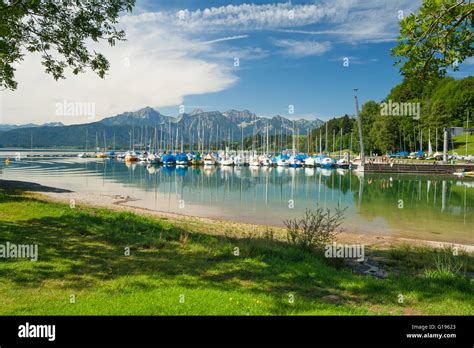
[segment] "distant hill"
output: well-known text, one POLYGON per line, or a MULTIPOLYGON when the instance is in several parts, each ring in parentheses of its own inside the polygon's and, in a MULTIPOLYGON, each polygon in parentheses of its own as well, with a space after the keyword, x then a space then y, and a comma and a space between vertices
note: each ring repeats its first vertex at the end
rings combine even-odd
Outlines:
POLYGON ((135 112, 127 112, 92 123, 86 124, 65 126, 59 123, 47 124, 40 126, 35 125, 15 126, 0 133, 0 147, 29 147, 33 138, 33 147, 84 147, 86 143, 86 135, 89 150, 95 148, 97 144, 102 148, 105 142, 110 149, 114 140, 117 147, 128 148, 132 137, 135 144, 148 143, 154 139, 156 126, 156 136, 159 141, 176 143, 176 135, 186 144, 193 142, 203 141, 207 144, 232 139, 239 142, 242 135, 246 137, 255 134, 265 134, 267 129, 270 135, 283 133, 292 134, 293 124, 300 135, 304 135, 312 129, 320 127, 324 122, 318 119, 312 120, 300 120, 294 121, 278 115, 271 118, 260 117, 248 110, 240 111, 235 110, 206 112, 198 109, 173 117, 163 115, 152 107, 146 107, 135 112))
POLYGON ((60 122, 52 122, 50 123, 46 123, 42 125, 32 124, 32 123, 21 125, 1 124, 0 125, 0 132, 3 131, 7 131, 16 129, 23 128, 44 127, 62 127, 65 125, 60 122))

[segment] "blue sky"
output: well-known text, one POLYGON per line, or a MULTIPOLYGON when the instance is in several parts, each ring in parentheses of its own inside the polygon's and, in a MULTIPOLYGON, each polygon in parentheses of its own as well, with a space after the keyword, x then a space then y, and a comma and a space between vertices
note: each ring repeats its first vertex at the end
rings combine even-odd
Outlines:
MULTIPOLYGON (((273 116, 277 114, 292 118, 326 119, 354 112, 353 88, 359 88, 360 102, 383 99, 402 78, 389 51, 396 43, 399 18, 417 11, 422 0, 370 0, 254 1, 138 0, 133 13, 120 17, 120 26, 126 30, 128 41, 111 48, 104 45, 90 48, 103 52, 111 62, 110 74, 103 81, 92 73, 76 76, 57 82, 44 73, 38 57, 28 57, 17 70, 19 89, 13 93, 8 92, 3 95, 3 123, 39 122, 60 121, 67 124, 90 122, 90 117, 57 115, 54 111, 57 103, 86 103, 94 105, 96 120, 126 111, 133 111, 149 105, 168 115, 178 115, 179 105, 184 105, 186 113, 197 107, 206 110, 247 109, 261 116, 273 116), (290 105, 294 106, 294 114, 287 113, 290 105), (235 66, 236 57, 240 66, 235 66)), ((472 75, 474 65, 471 58, 454 77, 472 75)))
MULTIPOLYGON (((224 50, 234 50, 238 59, 238 52, 259 48, 261 52, 239 59, 240 66, 232 70, 238 80, 234 85, 220 92, 186 96, 183 103, 187 110, 196 106, 206 110, 249 109, 257 114, 270 116, 280 114, 288 117, 327 118, 354 112, 353 88, 359 88, 361 100, 372 99, 379 100, 384 98, 393 86, 402 81, 397 68, 393 66, 394 60, 389 53, 394 44, 397 33, 394 28, 399 16, 399 10, 407 14, 415 10, 417 1, 396 1, 391 0, 374 2, 365 6, 356 1, 342 1, 342 7, 347 7, 348 15, 338 20, 328 16, 321 19, 309 20, 302 25, 298 23, 273 27, 259 28, 255 24, 242 28, 230 26, 223 30, 215 29, 203 34, 210 40, 216 40, 223 37, 242 37, 217 44, 224 50), (361 18, 372 19, 373 23, 351 23, 347 19, 351 16, 351 11, 362 12, 361 18), (288 114, 289 105, 294 105, 295 117, 288 114), (384 17, 380 18, 374 17, 372 13, 383 13, 384 17), (359 36, 350 34, 352 30, 362 32, 359 36), (380 25, 381 21, 389 23, 393 25, 380 25), (372 27, 383 29, 379 31, 370 29, 372 27), (344 25, 350 23, 349 27, 342 29, 344 25), (313 43, 317 49, 311 49, 313 43), (299 51, 299 42, 302 47, 299 51)), ((213 7, 227 6, 230 1, 199 1, 181 0, 172 2, 166 1, 147 1, 139 4, 149 11, 163 10, 178 11, 185 9, 192 11, 213 7)), ((295 18, 298 11, 305 11, 304 5, 324 5, 323 1, 292 1, 287 11, 289 16, 293 8, 295 18)), ((290 4, 288 1, 253 1, 257 5, 280 4, 290 4)), ((176 105, 168 108, 162 108, 163 112, 173 113, 176 109, 176 105)), ((238 6, 249 2, 233 0, 232 5, 238 6)), ((229 59, 229 65, 233 64, 235 60, 229 59)))

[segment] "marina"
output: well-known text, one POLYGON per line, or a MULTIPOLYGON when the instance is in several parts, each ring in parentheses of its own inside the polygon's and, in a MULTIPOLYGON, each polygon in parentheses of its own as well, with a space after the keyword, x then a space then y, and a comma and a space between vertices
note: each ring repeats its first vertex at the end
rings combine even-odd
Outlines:
MULTIPOLYGON (((71 157, 34 157, 12 162, 2 169, 1 179, 22 180, 84 193, 104 195, 129 197, 128 206, 187 215, 239 221, 258 224, 282 226, 285 219, 301 216, 305 209, 319 206, 333 208, 340 205, 348 208, 344 227, 348 232, 390 235, 400 237, 471 244, 474 200, 474 180, 466 177, 395 173, 382 174, 337 168, 329 169, 318 166, 305 167, 251 165, 247 166, 218 164, 206 165, 206 156, 202 165, 163 165, 153 165, 143 160, 130 161, 104 158, 80 158, 76 156, 71 157)), ((4 159, 10 154, 2 153, 0 157, 4 159)))

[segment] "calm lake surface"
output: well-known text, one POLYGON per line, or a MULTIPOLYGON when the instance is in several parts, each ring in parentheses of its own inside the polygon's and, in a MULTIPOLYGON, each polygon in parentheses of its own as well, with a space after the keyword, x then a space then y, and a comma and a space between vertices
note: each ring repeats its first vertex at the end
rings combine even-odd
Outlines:
POLYGON ((474 181, 455 178, 400 174, 359 176, 347 170, 295 169, 290 168, 188 167, 180 168, 150 167, 138 164, 130 165, 120 161, 96 159, 62 158, 27 158, 15 161, 5 168, 5 157, 13 154, 1 153, 1 179, 28 181, 50 186, 82 192, 114 196, 119 195, 129 196, 135 199, 130 205, 154 210, 205 217, 213 217, 237 221, 281 226, 284 219, 301 217, 306 208, 314 208, 318 205, 331 208, 339 204, 347 209, 344 227, 347 232, 377 234, 470 244, 474 244, 474 181))

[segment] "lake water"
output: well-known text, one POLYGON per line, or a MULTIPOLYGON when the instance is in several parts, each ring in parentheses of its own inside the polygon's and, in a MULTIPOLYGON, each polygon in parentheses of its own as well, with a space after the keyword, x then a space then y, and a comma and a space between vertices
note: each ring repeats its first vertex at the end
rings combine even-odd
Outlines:
POLYGON ((0 167, 1 171, 0 178, 35 182, 40 184, 82 192, 109 195, 122 195, 134 198, 133 206, 155 210, 206 217, 213 217, 237 221, 281 226, 285 219, 300 217, 307 208, 323 207, 334 208, 337 204, 347 208, 344 229, 349 232, 377 234, 470 244, 474 244, 474 181, 455 178, 405 174, 383 175, 366 174, 361 177, 350 171, 312 169, 228 167, 198 167, 178 168, 150 167, 138 164, 130 165, 120 161, 71 158, 30 158, 14 161, 6 168, 3 153, 0 167))

